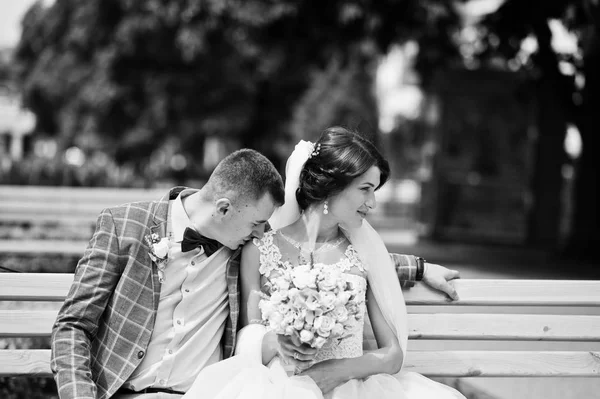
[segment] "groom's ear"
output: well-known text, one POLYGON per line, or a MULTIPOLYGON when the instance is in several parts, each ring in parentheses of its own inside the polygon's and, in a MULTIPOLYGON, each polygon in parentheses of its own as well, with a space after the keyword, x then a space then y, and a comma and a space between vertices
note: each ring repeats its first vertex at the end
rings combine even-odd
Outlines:
POLYGON ((215 202, 217 215, 219 217, 224 217, 228 215, 229 215, 232 210, 232 206, 231 201, 227 198, 220 198, 215 202))

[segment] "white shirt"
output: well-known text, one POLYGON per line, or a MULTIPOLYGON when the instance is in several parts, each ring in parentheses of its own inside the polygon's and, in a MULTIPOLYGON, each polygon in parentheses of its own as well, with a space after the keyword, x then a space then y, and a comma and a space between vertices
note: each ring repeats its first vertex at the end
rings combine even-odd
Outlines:
POLYGON ((171 204, 170 220, 171 231, 167 232, 172 239, 162 285, 154 329, 144 358, 124 386, 135 391, 149 387, 166 388, 185 392, 190 388, 198 373, 205 367, 222 359, 221 341, 229 311, 226 271, 227 262, 232 252, 224 246, 208 258, 201 247, 182 254, 180 245, 186 227, 192 226, 183 206, 182 198, 195 191, 185 189, 171 204))

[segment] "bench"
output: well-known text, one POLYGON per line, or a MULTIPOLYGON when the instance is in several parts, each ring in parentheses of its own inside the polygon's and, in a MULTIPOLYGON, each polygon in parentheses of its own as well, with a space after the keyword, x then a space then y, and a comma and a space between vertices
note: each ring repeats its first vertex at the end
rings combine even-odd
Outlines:
MULTIPOLYGON (((24 255, 47 254, 81 257, 94 230, 97 218, 102 209, 129 202, 157 200, 166 194, 169 188, 140 189, 136 188, 59 187, 47 186, 23 186, 1 185, 0 190, 0 254, 5 253, 24 255), (23 232, 15 237, 15 229, 23 232)), ((413 243, 416 238, 415 233, 405 232, 398 232, 397 225, 409 225, 405 214, 400 224, 397 215, 390 217, 391 207, 407 208, 396 204, 392 204, 392 194, 380 198, 383 206, 370 217, 372 224, 378 228, 384 239, 388 243, 400 240, 404 242, 413 243), (386 228, 393 227, 393 232, 386 228)))
MULTIPOLYGON (((420 283, 405 293, 409 313, 409 349, 404 369, 418 372, 431 377, 600 377, 600 281, 566 280, 458 280, 454 282, 461 299, 454 303, 420 283), (514 348, 508 350, 506 344, 515 344, 514 348), (535 348, 540 342, 545 346, 535 348)), ((49 337, 61 301, 65 298, 73 278, 73 274, 31 273, 0 273, 0 302, 0 318, 0 337, 49 337)), ((50 376, 50 349, 2 349, 0 353, 0 376, 50 376)))
POLYGON ((22 186, 2 185, 0 189, 0 225, 13 234, 16 226, 24 226, 25 230, 34 228, 43 233, 46 238, 30 238, 12 237, 7 233, 0 236, 0 253, 32 254, 39 253, 81 256, 94 229, 97 218, 102 209, 127 202, 156 200, 164 196, 169 189, 106 188, 84 187, 22 186), (64 231, 68 231, 70 237, 64 237, 64 231), (53 236, 52 231, 56 231, 53 236))

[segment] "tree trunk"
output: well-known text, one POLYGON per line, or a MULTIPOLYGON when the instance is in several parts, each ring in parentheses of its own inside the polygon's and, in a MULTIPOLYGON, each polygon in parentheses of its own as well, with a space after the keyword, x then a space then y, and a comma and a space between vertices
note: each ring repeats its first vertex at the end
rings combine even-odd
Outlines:
POLYGON ((562 186, 561 169, 566 159, 563 146, 566 129, 566 117, 560 96, 556 89, 556 80, 551 76, 542 78, 538 85, 537 92, 537 123, 539 134, 536 145, 532 187, 534 198, 534 202, 529 220, 528 245, 536 248, 551 249, 556 248, 559 236, 560 210, 560 201, 562 186))
POLYGON ((597 73, 600 69, 600 41, 596 30, 596 35, 592 40, 584 55, 585 86, 583 92, 583 112, 580 132, 582 139, 582 153, 578 160, 574 194, 574 216, 572 224, 571 234, 566 251, 567 256, 585 259, 600 259, 600 213, 598 208, 600 204, 600 176, 597 172, 600 168, 600 158, 598 154, 600 147, 600 134, 598 127, 599 120, 598 113, 600 109, 600 78, 597 73))
POLYGON ((534 201, 533 207, 529 218, 528 245, 532 247, 551 250, 557 248, 559 240, 562 181, 561 169, 566 160, 566 156, 563 145, 566 132, 568 109, 571 105, 569 97, 570 93, 563 77, 558 69, 558 59, 551 46, 552 35, 545 19, 540 18, 532 25, 539 42, 539 51, 537 57, 537 63, 541 71, 541 75, 537 87, 537 124, 539 133, 537 143, 532 185, 534 201))

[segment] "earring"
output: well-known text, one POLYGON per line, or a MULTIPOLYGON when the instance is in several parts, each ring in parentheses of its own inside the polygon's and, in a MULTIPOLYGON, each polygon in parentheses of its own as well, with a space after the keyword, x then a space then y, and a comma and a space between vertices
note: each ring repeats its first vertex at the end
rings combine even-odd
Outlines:
POLYGON ((328 201, 325 201, 324 203, 323 214, 327 215, 329 213, 328 206, 328 201))

